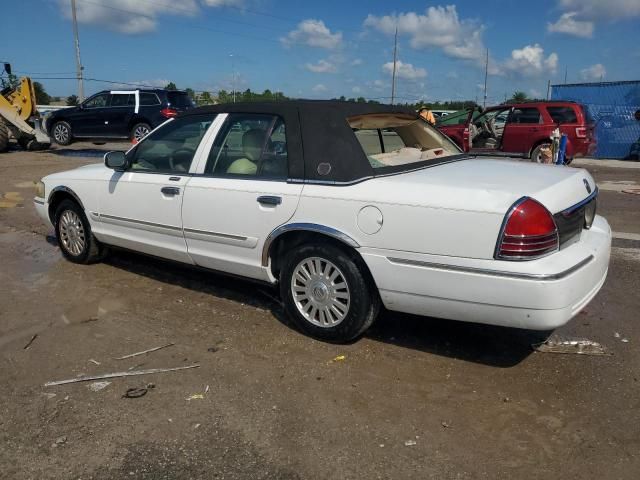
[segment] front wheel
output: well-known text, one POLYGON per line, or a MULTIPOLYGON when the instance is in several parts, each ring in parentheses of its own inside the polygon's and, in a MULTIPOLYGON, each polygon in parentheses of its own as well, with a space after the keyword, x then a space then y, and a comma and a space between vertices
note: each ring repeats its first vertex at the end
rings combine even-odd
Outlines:
POLYGON ((72 132, 70 124, 64 121, 57 121, 53 126, 51 131, 54 141, 58 144, 64 146, 71 144, 72 140, 72 132))
POLYGON ((73 263, 84 264, 93 263, 102 259, 106 252, 105 248, 98 242, 92 234, 90 225, 81 207, 76 203, 70 200, 65 200, 57 207, 55 215, 55 229, 59 245, 64 257, 73 263))
POLYGON ((380 301, 378 293, 365 274, 356 257, 335 246, 328 244, 302 245, 287 257, 280 275, 281 296, 288 314, 302 331, 311 336, 323 340, 334 342, 347 342, 357 337, 366 331, 377 317, 380 307, 380 301))

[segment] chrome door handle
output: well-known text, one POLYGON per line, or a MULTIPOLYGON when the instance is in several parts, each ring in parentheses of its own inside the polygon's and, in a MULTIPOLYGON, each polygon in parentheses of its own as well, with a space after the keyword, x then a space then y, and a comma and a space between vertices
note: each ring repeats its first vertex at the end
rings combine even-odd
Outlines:
POLYGON ((262 204, 263 205, 269 205, 276 206, 281 204, 282 202, 282 198, 278 196, 259 196, 257 199, 258 203, 262 204))
POLYGON ((166 195, 179 195, 180 193, 180 189, 176 187, 162 187, 161 190, 162 193, 166 195))

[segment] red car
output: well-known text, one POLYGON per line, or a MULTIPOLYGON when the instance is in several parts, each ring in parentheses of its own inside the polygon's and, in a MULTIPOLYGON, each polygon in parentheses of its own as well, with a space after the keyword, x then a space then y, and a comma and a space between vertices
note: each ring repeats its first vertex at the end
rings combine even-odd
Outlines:
POLYGON ((526 156, 533 161, 541 162, 540 148, 551 143, 550 137, 556 128, 568 136, 566 155, 568 162, 575 157, 592 155, 595 150, 594 124, 587 111, 582 105, 572 102, 547 101, 527 103, 503 105, 488 108, 484 111, 478 108, 445 117, 435 125, 466 152, 490 153, 496 151, 526 156))

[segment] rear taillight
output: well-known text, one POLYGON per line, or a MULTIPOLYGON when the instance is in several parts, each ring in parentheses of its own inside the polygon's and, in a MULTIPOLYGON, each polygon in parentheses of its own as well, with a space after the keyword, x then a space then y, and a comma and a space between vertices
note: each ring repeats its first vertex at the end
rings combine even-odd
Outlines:
POLYGON ((178 111, 174 109, 170 108, 165 108, 160 111, 161 115, 165 117, 166 118, 171 118, 175 117, 178 113, 178 111))
POLYGON ((506 215, 496 249, 495 258, 507 260, 530 260, 544 256, 559 249, 559 239, 557 227, 551 214, 542 204, 528 197, 523 197, 514 204, 506 215))
POLYGON ((587 136, 587 128, 585 127, 577 127, 576 130, 576 137, 579 138, 586 138, 587 136))

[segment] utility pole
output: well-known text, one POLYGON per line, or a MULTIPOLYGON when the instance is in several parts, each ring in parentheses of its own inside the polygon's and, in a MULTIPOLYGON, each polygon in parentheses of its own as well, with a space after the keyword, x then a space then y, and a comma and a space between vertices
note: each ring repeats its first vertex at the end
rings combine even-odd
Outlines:
POLYGON ((483 108, 487 107, 486 106, 487 98, 487 86, 488 70, 489 54, 489 50, 487 47, 486 54, 485 74, 484 85, 484 91, 483 108))
POLYGON ((233 103, 236 103, 236 82, 235 65, 234 54, 229 54, 230 59, 231 57, 232 73, 232 91, 233 89, 232 95, 233 99, 233 103))
POLYGON ((391 104, 393 105, 395 101, 396 79, 397 52, 397 40, 398 30, 396 25, 394 43, 393 66, 392 81, 391 104))
POLYGON ((550 99, 551 81, 552 80, 548 80, 547 91, 546 101, 550 99))
POLYGON ((83 69, 81 61, 79 40, 78 31, 77 19, 76 14, 76 0, 71 0, 71 4, 72 16, 74 39, 76 56, 76 72, 78 83, 78 99, 80 103, 84 100, 83 77, 83 69))

